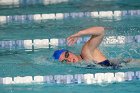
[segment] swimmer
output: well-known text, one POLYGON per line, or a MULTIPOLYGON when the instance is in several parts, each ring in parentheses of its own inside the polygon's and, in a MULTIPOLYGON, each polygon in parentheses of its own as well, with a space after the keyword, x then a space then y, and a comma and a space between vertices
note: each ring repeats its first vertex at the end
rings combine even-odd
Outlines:
POLYGON ((105 30, 105 28, 103 27, 93 27, 83 30, 80 31, 72 35, 67 38, 67 43, 70 47, 71 46, 77 41, 79 37, 86 35, 91 35, 90 39, 84 44, 82 48, 81 53, 80 55, 77 55, 73 53, 70 51, 64 49, 58 50, 55 51, 53 55, 54 59, 59 60, 61 62, 72 63, 70 62, 74 63, 82 61, 80 60, 85 60, 87 62, 91 61, 102 66, 112 66, 112 61, 109 61, 105 56, 99 49, 98 47, 102 41, 104 36, 105 30))

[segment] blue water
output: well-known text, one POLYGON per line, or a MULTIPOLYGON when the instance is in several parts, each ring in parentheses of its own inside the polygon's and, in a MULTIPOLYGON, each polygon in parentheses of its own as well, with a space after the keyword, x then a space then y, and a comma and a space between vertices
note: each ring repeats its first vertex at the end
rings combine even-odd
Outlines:
MULTIPOLYGON (((64 2, 60 3, 59 2, 46 5, 40 0, 29 1, 30 0, 20 0, 20 4, 18 5, 13 4, 9 5, 0 5, 0 77, 5 77, 28 76, 35 76, 40 75, 42 76, 63 74, 61 75, 70 74, 79 74, 109 72, 114 72, 139 71, 140 69, 140 20, 140 1, 124 0, 125 1, 119 0, 90 0, 88 1, 80 0, 64 2), (114 58, 122 59, 129 58, 135 59, 134 63, 130 63, 118 69, 96 67, 92 69, 87 69, 83 67, 87 64, 72 64, 68 65, 59 63, 58 61, 54 61, 51 56, 52 56, 54 50, 61 48, 65 48, 70 50, 77 54, 79 54, 83 44, 90 37, 82 37, 75 45, 70 47, 66 45, 66 38, 70 35, 80 30, 87 28, 92 26, 103 26, 111 29, 107 30, 103 41, 99 48, 109 59, 114 58), (55 18, 43 18, 43 14, 53 14, 50 16, 55 16, 55 18), (57 13, 63 14, 63 17, 57 18, 56 19, 57 13), (113 40, 119 40, 117 41, 111 42, 113 40), (110 41, 107 39, 111 37, 110 41), (34 16, 38 15, 38 17, 34 16)), ((140 80, 135 80, 133 81, 109 84, 94 85, 72 84, 68 85, 60 84, 61 85, 50 84, 12 85, 0 85, 1 93, 34 93, 32 92, 44 93, 48 92, 49 93, 55 92, 60 93, 64 91, 68 93, 82 93, 101 92, 116 93, 119 91, 123 93, 128 93, 133 92, 137 93, 140 91, 139 86, 140 80)))

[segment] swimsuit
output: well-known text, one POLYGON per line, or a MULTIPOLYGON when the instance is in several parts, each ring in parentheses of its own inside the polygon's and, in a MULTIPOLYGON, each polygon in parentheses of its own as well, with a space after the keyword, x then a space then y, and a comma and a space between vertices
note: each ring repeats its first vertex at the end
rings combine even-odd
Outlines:
MULTIPOLYGON (((104 67, 112 66, 112 65, 109 60, 105 60, 99 63, 98 64, 104 67)), ((82 59, 84 58, 80 55, 82 59)))
POLYGON ((112 65, 109 60, 105 60, 99 63, 98 64, 105 67, 112 66, 112 65))

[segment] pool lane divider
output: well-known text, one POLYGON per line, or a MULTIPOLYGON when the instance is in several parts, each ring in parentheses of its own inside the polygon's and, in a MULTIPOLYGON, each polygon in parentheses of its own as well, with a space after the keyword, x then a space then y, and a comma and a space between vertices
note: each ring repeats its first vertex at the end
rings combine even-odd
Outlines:
POLYGON ((55 75, 39 76, 28 76, 20 77, 22 76, 12 77, 8 77, 0 78, 0 84, 8 85, 11 84, 30 84, 34 83, 33 84, 39 83, 56 84, 94 84, 109 83, 120 82, 136 80, 140 80, 140 71, 132 72, 133 71, 129 71, 127 72, 119 72, 113 73, 109 72, 105 73, 97 73, 93 74, 89 73, 85 74, 78 74, 70 75, 72 74, 62 75, 55 75))

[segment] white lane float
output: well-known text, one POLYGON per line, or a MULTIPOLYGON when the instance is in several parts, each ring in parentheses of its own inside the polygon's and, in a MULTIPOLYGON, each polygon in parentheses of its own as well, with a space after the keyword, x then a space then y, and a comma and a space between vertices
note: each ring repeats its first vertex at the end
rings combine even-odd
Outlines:
POLYGON ((28 76, 20 77, 22 76, 12 77, 6 77, 0 78, 0 84, 7 84, 5 85, 14 84, 26 84, 39 83, 56 84, 96 84, 107 83, 122 82, 126 81, 139 80, 140 78, 140 71, 132 72, 133 71, 129 71, 127 72, 118 72, 114 73, 110 72, 104 73, 93 73, 95 74, 90 73, 84 74, 77 74, 73 75, 69 74, 65 75, 56 75, 52 76, 54 75, 41 76, 37 75, 39 76, 28 76))

